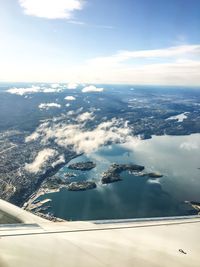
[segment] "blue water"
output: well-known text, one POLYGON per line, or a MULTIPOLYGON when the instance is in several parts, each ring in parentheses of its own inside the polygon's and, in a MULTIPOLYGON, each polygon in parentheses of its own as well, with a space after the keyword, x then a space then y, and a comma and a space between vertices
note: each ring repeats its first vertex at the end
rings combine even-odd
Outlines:
POLYGON ((52 212, 55 216, 70 220, 118 219, 125 218, 154 217, 186 215, 191 213, 190 207, 182 203, 186 200, 200 201, 200 163, 200 134, 195 134, 188 136, 155 136, 151 139, 141 141, 137 144, 133 143, 118 145, 105 146, 97 151, 88 155, 83 155, 72 160, 69 164, 82 161, 93 160, 98 166, 91 171, 81 172, 68 169, 68 164, 61 169, 56 175, 63 177, 65 172, 72 172, 78 175, 74 178, 70 178, 71 181, 87 180, 94 180, 98 184, 96 189, 80 192, 70 192, 64 189, 57 193, 52 193, 42 196, 41 199, 48 198, 52 199, 52 207, 48 211, 52 212), (159 172, 165 176, 160 179, 152 180, 145 177, 139 177, 131 175, 127 172, 122 173, 123 181, 103 186, 100 182, 101 174, 113 163, 134 163, 144 165, 147 172, 159 172))

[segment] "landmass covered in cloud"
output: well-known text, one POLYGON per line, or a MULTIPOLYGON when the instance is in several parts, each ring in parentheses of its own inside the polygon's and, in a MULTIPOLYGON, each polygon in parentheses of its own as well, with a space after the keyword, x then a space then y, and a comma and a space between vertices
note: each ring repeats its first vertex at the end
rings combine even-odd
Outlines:
POLYGON ((93 85, 89 85, 89 86, 84 87, 82 90, 83 93, 92 92, 100 92, 104 91, 104 88, 99 88, 93 85))
POLYGON ((50 159, 58 155, 58 152, 56 150, 48 148, 41 150, 37 155, 33 162, 25 164, 25 170, 31 173, 37 173, 42 170, 42 169, 48 161, 50 159))
POLYGON ((61 105, 56 103, 42 103, 38 106, 39 108, 39 109, 43 110, 47 110, 51 108, 61 108, 61 105))
POLYGON ((91 118, 91 114, 85 114, 84 113, 76 118, 77 123, 69 124, 64 122, 54 121, 42 123, 31 135, 26 138, 26 142, 34 141, 37 140, 41 142, 41 144, 45 145, 49 144, 50 140, 55 142, 59 147, 70 148, 69 147, 78 153, 90 153, 96 150, 100 147, 106 144, 111 143, 123 143, 129 141, 136 141, 137 139, 131 135, 131 130, 128 126, 128 123, 116 118, 108 121, 102 122, 93 128, 88 130, 85 126, 85 120, 91 118), (77 118, 80 120, 81 116, 85 119, 82 123, 77 118))

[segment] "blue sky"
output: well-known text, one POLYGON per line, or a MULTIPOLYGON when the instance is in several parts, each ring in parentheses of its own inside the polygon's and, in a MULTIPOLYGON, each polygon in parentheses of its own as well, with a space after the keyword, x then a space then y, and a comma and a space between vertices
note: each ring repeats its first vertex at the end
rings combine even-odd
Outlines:
POLYGON ((0 81, 65 82, 111 83, 186 85, 200 85, 200 15, 200 0, 194 0, 60 0, 0 0, 0 23, 1 33, 0 52, 1 64, 0 81))

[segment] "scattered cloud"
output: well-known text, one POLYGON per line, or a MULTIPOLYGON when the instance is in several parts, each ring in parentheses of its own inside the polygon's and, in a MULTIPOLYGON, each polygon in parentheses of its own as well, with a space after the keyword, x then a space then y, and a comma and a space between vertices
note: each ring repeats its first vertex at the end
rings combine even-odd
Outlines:
POLYGON ((76 116, 82 112, 83 108, 83 107, 78 108, 80 109, 73 110, 69 110, 66 114, 67 117, 73 117, 73 118, 76 122, 77 117, 74 116, 76 116))
POLYGON ((33 133, 25 138, 25 142, 32 142, 38 139, 40 136, 38 132, 33 132, 33 133))
POLYGON ((77 99, 73 96, 66 96, 64 99, 68 101, 73 101, 77 99))
POLYGON ((75 111, 71 110, 67 112, 67 116, 73 116, 77 113, 75 111))
POLYGON ((76 89, 78 86, 78 84, 76 83, 68 83, 67 88, 70 89, 76 89))
POLYGON ((8 89, 7 92, 13 94, 21 95, 21 96, 23 95, 35 93, 39 92, 41 90, 40 86, 31 86, 33 87, 23 88, 16 88, 16 87, 8 89))
POLYGON ((42 150, 37 154, 37 155, 34 161, 33 162, 28 164, 27 162, 25 165, 25 170, 31 173, 37 173, 42 170, 42 168, 46 165, 49 160, 50 159, 58 155, 58 152, 56 150, 47 148, 42 150))
POLYGON ((184 112, 186 113, 182 113, 178 115, 172 116, 166 119, 167 120, 177 120, 179 122, 183 122, 183 120, 187 119, 187 116, 188 112, 184 112))
POLYGON ((84 122, 89 120, 93 120, 94 118, 93 113, 91 112, 86 112, 84 113, 83 113, 77 116, 77 121, 80 122, 84 122))
POLYGON ((65 148, 69 147, 73 149, 76 153, 90 153, 96 150, 100 147, 111 142, 115 143, 117 142, 122 143, 128 141, 134 141, 138 139, 132 137, 131 133, 131 129, 128 127, 128 123, 118 119, 114 119, 101 123, 94 128, 90 129, 85 128, 85 123, 70 124, 59 122, 52 122, 44 123, 39 126, 34 133, 26 138, 26 142, 38 140, 44 145, 48 144, 51 139, 58 145, 65 148))
POLYGON ((64 154, 62 155, 60 155, 58 159, 54 162, 52 164, 53 169, 54 168, 58 165, 64 163, 65 163, 65 159, 64 154))
POLYGON ((39 86, 32 85, 31 87, 19 88, 16 87, 8 89, 7 92, 11 94, 14 94, 22 96, 25 95, 37 93, 52 93, 59 92, 63 91, 63 88, 58 86, 55 87, 55 84, 52 88, 52 84, 51 87, 39 86))
POLYGON ((104 91, 104 88, 99 88, 93 85, 89 85, 89 86, 84 87, 82 90, 83 93, 92 92, 100 92, 104 91))
POLYGON ((75 11, 83 9, 84 1, 82 0, 19 0, 19 4, 23 9, 25 14, 42 18, 51 19, 69 19, 73 18, 73 14, 75 11))
POLYGON ((56 83, 52 84, 51 83, 51 87, 54 89, 60 88, 62 86, 60 84, 56 83))
POLYGON ((43 110, 47 110, 51 108, 61 108, 61 105, 56 103, 42 103, 38 106, 39 108, 39 109, 43 110))

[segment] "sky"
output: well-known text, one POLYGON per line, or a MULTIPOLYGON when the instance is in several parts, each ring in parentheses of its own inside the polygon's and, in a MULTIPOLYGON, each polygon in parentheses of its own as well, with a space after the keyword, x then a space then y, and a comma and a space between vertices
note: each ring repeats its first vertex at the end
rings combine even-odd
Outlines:
POLYGON ((200 86, 200 0, 194 0, 60 0, 0 0, 0 58, 1 62, 0 73, 0 82, 68 82, 102 84, 124 84, 173 85, 200 86))

